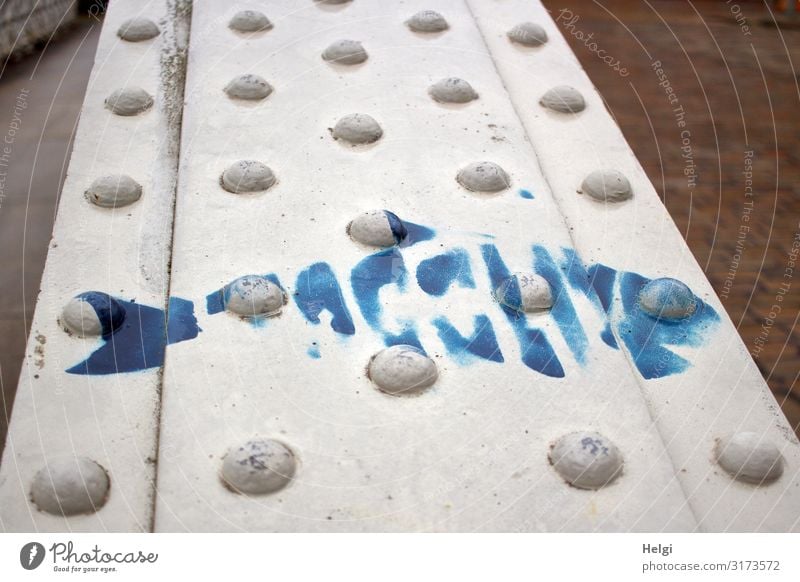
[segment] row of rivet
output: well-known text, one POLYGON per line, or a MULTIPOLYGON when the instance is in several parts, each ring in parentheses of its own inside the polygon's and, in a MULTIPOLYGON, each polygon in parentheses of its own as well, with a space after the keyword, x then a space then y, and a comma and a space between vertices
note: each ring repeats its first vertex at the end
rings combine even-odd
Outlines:
MULTIPOLYGON (((90 513, 101 509, 109 496, 111 481, 106 470, 94 461, 85 457, 72 457, 50 462, 34 476, 31 491, 31 499, 40 510, 55 515, 72 515, 90 513)), ((297 467, 297 457, 290 447, 277 440, 257 437, 229 449, 223 459, 220 474, 222 484, 234 492, 249 495, 261 495, 275 492, 283 488, 294 478, 297 467)), ((579 489, 596 490, 610 484, 622 474, 624 464, 623 455, 617 446, 603 435, 592 431, 567 433, 552 444, 548 456, 549 462, 566 482, 579 489)), ((714 448, 714 455, 720 467, 737 480, 754 485, 766 484, 777 480, 783 473, 783 458, 776 445, 765 441, 758 433, 742 432, 718 440, 714 448)))
MULTIPOLYGON (((110 481, 107 471, 94 461, 85 457, 61 458, 49 463, 35 474, 31 487, 30 498, 41 511, 57 515, 72 515, 94 512, 104 505, 109 495, 110 481)), ((106 294, 89 292, 74 298, 65 307, 62 313, 62 321, 67 329, 80 328, 85 335, 100 335, 110 333, 121 325, 125 315, 124 309, 106 294), (91 316, 88 316, 87 306, 91 307, 91 316)), ((123 175, 101 177, 96 180, 85 194, 88 200, 97 206, 109 208, 131 204, 141 197, 143 187, 131 178, 123 175)), ((141 88, 124 88, 112 92, 105 101, 105 106, 119 116, 133 116, 148 110, 154 103, 153 98, 141 88)), ((159 35, 157 24, 146 18, 134 18, 123 23, 116 34, 127 42, 139 42, 151 39, 159 35)))
MULTIPOLYGON (((271 168, 256 160, 239 160, 223 171, 220 177, 220 184, 226 191, 237 194, 262 192, 267 190, 277 183, 277 178, 271 168)), ((87 200, 97 206, 105 208, 117 208, 129 205, 139 200, 142 194, 142 186, 128 175, 108 175, 96 179, 85 192, 87 200)), ((495 193, 510 188, 510 176, 499 164, 487 161, 481 161, 468 164, 456 174, 456 181, 467 190, 480 193, 495 193)), ((586 194, 594 200, 604 202, 617 202, 627 200, 633 196, 629 181, 617 170, 598 170, 585 177, 578 192, 586 194)), ((380 138, 382 131, 370 116, 354 114, 339 121, 333 129, 334 139, 344 139, 353 143, 369 143, 380 138)))
MULTIPOLYGON (((229 28, 237 32, 248 34, 268 31, 274 27, 271 21, 261 12, 254 10, 244 10, 235 14, 229 22, 229 28)), ((428 33, 442 32, 449 29, 449 24, 441 14, 432 10, 425 10, 417 13, 404 22, 413 32, 428 33)), ((523 22, 508 31, 507 36, 511 41, 525 46, 534 47, 539 46, 547 42, 548 38, 545 30, 540 26, 531 22, 523 22)), ((156 25, 145 19, 135 19, 137 28, 151 32, 156 25)), ((145 34, 136 36, 135 40, 144 40, 151 37, 145 34)), ((329 0, 326 3, 343 3, 348 0, 333 1, 329 0)), ((127 40, 134 40, 123 35, 123 28, 119 35, 127 40)), ((132 27, 126 22, 125 30, 126 32, 132 27)), ((157 27, 154 35, 157 34, 157 27)))

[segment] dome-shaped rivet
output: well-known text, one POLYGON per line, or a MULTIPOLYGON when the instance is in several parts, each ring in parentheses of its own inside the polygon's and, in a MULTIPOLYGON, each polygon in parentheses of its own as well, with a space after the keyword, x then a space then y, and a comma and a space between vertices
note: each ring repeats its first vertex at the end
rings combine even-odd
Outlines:
POLYGON ((540 100, 540 104, 549 109, 562 113, 576 113, 585 109, 586 105, 582 95, 575 89, 569 86, 557 86, 547 91, 540 100))
POLYGON ((142 186, 129 176, 125 175, 110 175, 98 178, 94 180, 85 193, 86 199, 94 205, 105 208, 117 208, 129 205, 139 200, 142 194, 142 186))
POLYGON ((519 312, 533 312, 551 308, 553 304, 552 292, 548 281, 539 275, 531 273, 518 273, 500 283, 494 293, 496 300, 502 305, 519 312))
POLYGON ((152 20, 142 17, 135 17, 123 22, 116 34, 122 39, 129 42, 139 42, 151 39, 159 35, 160 32, 158 27, 152 20))
POLYGON ((235 14, 229 22, 229 28, 235 31, 243 33, 251 33, 265 31, 274 27, 269 19, 261 12, 253 10, 244 10, 235 14))
POLYGON ((154 103, 153 98, 143 89, 136 87, 126 87, 114 91, 105 99, 105 106, 114 113, 121 116, 135 116, 149 109, 154 103))
POLYGON ((683 319, 692 315, 696 310, 698 303, 690 288, 680 281, 670 278, 659 278, 651 281, 642 287, 638 296, 638 304, 643 311, 652 317, 671 320, 683 319))
POLYGON ((500 191, 509 187, 510 183, 510 178, 503 168, 493 162, 485 161, 470 164, 459 171, 457 175, 457 181, 464 187, 469 190, 477 192, 487 192, 491 193, 500 191))
POLYGON ((368 369, 370 379, 381 391, 394 395, 409 395, 416 394, 435 383, 438 377, 438 371, 435 362, 414 346, 404 345, 397 345, 384 349, 373 356, 368 369))
POLYGON ((429 33, 440 32, 448 29, 449 25, 442 15, 432 10, 424 10, 415 14, 406 21, 406 25, 413 31, 418 32, 429 33))
POLYGON ((741 432, 719 439, 715 448, 715 455, 718 463, 723 469, 737 480, 753 484, 760 484, 775 481, 783 474, 783 458, 776 446, 762 435, 754 432, 741 432))
POLYGON ((537 24, 530 22, 524 22, 513 27, 507 34, 508 38, 512 41, 519 44, 530 47, 534 47, 539 46, 547 42, 548 38, 545 30, 537 24))
POLYGON ((224 307, 230 312, 243 317, 273 316, 278 314, 286 301, 284 292, 279 286, 266 278, 258 275, 247 275, 238 278, 226 285, 222 290, 224 307))
POLYGON ((81 337, 107 336, 122 325, 125 319, 125 309, 118 301, 106 293, 95 291, 89 291, 80 294, 71 299, 62 310, 61 321, 66 330, 81 337))
POLYGON ((362 63, 368 59, 368 55, 360 42, 353 40, 344 39, 336 41, 327 47, 321 56, 324 60, 344 65, 353 65, 362 63))
POLYGON ((401 219, 392 212, 385 210, 371 210, 356 217, 348 226, 347 230, 349 235, 359 243, 376 247, 389 247, 400 243, 407 235, 407 230, 401 219))
POLYGON ((430 86, 429 91, 430 96, 436 101, 444 103, 458 103, 460 104, 469 102, 478 98, 478 94, 468 82, 462 79, 454 77, 450 77, 441 80, 430 86))
POLYGON ((39 510, 52 514, 67 516, 90 513, 99 510, 107 500, 110 486, 110 480, 105 470, 91 459, 84 457, 70 457, 51 461, 35 474, 31 489, 31 499, 39 510))
POLYGON ((223 482, 234 492, 251 495, 267 494, 280 490, 290 482, 296 472, 296 459, 294 453, 287 446, 280 442, 272 439, 254 438, 240 445, 229 449, 224 458, 222 466, 221 475, 223 482))
POLYGON ((342 117, 334 126, 332 134, 334 139, 341 140, 340 139, 355 145, 373 143, 382 137, 383 132, 380 126, 375 119, 366 114, 354 113, 342 117))
POLYGON ((622 454, 614 444, 601 434, 594 432, 576 432, 562 436, 552 447, 549 457, 551 463, 559 474, 570 484, 581 489, 598 489, 608 484, 618 477, 622 471, 623 465, 622 454))
POLYGON ((264 79, 258 75, 250 74, 243 74, 231 80, 224 89, 225 93, 232 99, 253 100, 260 100, 265 98, 271 94, 273 90, 272 86, 264 79))
POLYGON ((234 163, 223 172, 221 178, 221 184, 224 189, 232 193, 249 193, 267 190, 275 184, 277 180, 274 174, 270 168, 261 162, 254 160, 241 160, 234 163))
POLYGON ((580 192, 588 195, 595 200, 603 202, 619 202, 627 200, 632 197, 632 191, 630 183, 624 175, 618 171, 614 170, 598 170, 589 174, 582 182, 580 192))

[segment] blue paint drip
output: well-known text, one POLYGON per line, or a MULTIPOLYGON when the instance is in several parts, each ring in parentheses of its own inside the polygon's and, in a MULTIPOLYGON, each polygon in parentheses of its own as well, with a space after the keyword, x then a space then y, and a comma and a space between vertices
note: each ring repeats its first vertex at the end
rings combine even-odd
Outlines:
POLYGON ((716 312, 707 304, 697 298, 697 307, 695 313, 688 318, 677 321, 653 318, 642 311, 638 304, 638 296, 641 288, 651 280, 634 273, 625 272, 620 274, 620 292, 625 316, 618 326, 619 335, 633 357, 638 370, 645 379, 660 378, 685 371, 691 365, 688 361, 669 350, 666 346, 674 345, 695 347, 702 344, 706 331, 718 323, 720 319, 716 312))
MULTIPOLYGON (((501 306, 508 319, 515 331, 521 348, 523 363, 528 367, 550 377, 564 377, 564 371, 549 341, 540 329, 527 327, 526 318, 512 309, 501 306)), ((493 289, 497 288, 502 283, 511 276, 495 245, 487 244, 481 246, 482 256, 488 270, 493 289)))
POLYGON ((94 291, 89 291, 80 294, 76 297, 91 306, 95 313, 101 325, 101 332, 103 337, 109 336, 118 328, 123 324, 127 313, 121 303, 106 293, 94 291))
POLYGON ((164 310, 117 299, 126 312, 125 322, 112 334, 100 340, 102 344, 86 360, 66 370, 67 373, 81 375, 103 375, 141 371, 163 365, 165 345, 196 338, 200 330, 194 316, 194 307, 192 302, 178 298, 170 298, 170 321, 167 327, 164 310))
POLYGON ((524 189, 520 189, 519 192, 520 197, 526 199, 530 199, 530 200, 534 199, 534 195, 529 191, 524 189))
POLYGON ((338 333, 345 335, 353 335, 355 331, 354 323, 347 307, 337 279, 330 266, 323 262, 318 262, 305 269, 298 275, 294 297, 296 303, 307 320, 315 325, 320 323, 319 314, 326 309, 332 315, 331 328, 338 333))
POLYGON ((399 244, 400 247, 408 247, 420 242, 431 240, 436 236, 436 231, 428 227, 406 221, 402 221, 407 233, 405 237, 399 244))
POLYGON ((316 359, 320 359, 321 357, 321 353, 319 347, 316 343, 314 343, 307 349, 307 353, 311 358, 316 359))
POLYGON ((468 339, 462 336, 446 317, 437 317, 432 322, 438 331, 438 335, 444 344, 449 354, 461 364, 469 363, 468 354, 487 360, 500 363, 505 362, 501 351, 491 322, 486 315, 481 314, 474 316, 474 331, 468 339))
POLYGON ((535 270, 549 282, 553 296, 554 302, 550 312, 577 361, 582 365, 586 363, 586 357, 589 345, 588 339, 573 304, 568 291, 562 280, 562 273, 556 265, 548 251, 543 247, 536 245, 533 249, 535 260, 535 270))
POLYGON ((389 223, 392 234, 396 244, 400 244, 407 237, 408 233, 407 229, 402 220, 395 214, 389 211, 383 210, 389 223))
POLYGON ((375 329, 381 329, 381 316, 382 310, 379 300, 379 291, 384 285, 395 284, 402 290, 406 288, 407 272, 402 255, 395 247, 371 254, 360 261, 351 271, 351 285, 357 302, 362 314, 369 325, 375 329))
MULTIPOLYGON (((226 294, 229 291, 224 287, 214 291, 206 296, 206 310, 209 315, 213 315, 225 311, 225 304, 227 300, 226 294)), ((278 277, 273 273, 269 273, 261 276, 276 285, 285 293, 285 289, 281 284, 278 277)), ((262 317, 252 317, 248 318, 254 326, 259 327, 263 326, 266 318, 262 317)))
POLYGON ((416 272, 417 281, 421 289, 430 295, 441 296, 445 294, 452 283, 458 282, 461 287, 468 288, 475 288, 475 283, 472 275, 469 256, 466 250, 458 248, 448 252, 420 262, 416 272))

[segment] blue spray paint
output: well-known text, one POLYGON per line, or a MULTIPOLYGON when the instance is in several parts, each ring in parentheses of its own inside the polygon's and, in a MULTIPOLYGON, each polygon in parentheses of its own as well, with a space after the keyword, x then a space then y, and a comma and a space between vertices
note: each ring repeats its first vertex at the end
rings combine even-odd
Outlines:
POLYGON ((548 251, 544 247, 536 245, 532 248, 535 257, 534 270, 549 282, 553 295, 554 303, 550 310, 550 314, 558 326, 567 344, 578 362, 582 365, 586 363, 586 357, 589 345, 588 339, 573 304, 568 291, 562 280, 562 273, 556 265, 548 251))
MULTIPOLYGON (((616 275, 616 271, 603 265, 598 264, 590 267, 587 272, 589 276, 589 282, 599 300, 603 310, 610 317, 613 294, 614 283, 616 275)), ((609 346, 615 349, 620 349, 612 330, 610 320, 607 320, 601 335, 601 339, 609 346)))
POLYGON ((619 347, 615 337, 614 337, 610 322, 607 321, 601 333, 601 339, 610 347, 615 349, 619 349, 619 347))
POLYGON ((534 195, 529 191, 524 189, 519 190, 519 192, 521 198, 533 200, 534 199, 534 195))
POLYGON ((396 248, 390 248, 369 255, 360 261, 351 271, 351 286, 362 314, 369 325, 374 328, 380 327, 382 308, 379 301, 379 291, 383 286, 394 284, 402 291, 406 289, 407 272, 402 255, 396 248))
POLYGON ((469 256, 466 250, 458 248, 428 259, 421 261, 417 268, 416 275, 417 281, 421 289, 430 295, 437 296, 445 295, 451 284, 457 282, 463 288, 475 288, 475 283, 472 275, 469 256))
POLYGON ((589 274, 585 268, 582 261, 574 249, 563 247, 561 249, 564 259, 560 265, 562 272, 564 272, 568 282, 572 288, 584 294, 592 300, 596 302, 598 299, 591 286, 589 274))
POLYGON ((206 296, 206 310, 209 315, 213 315, 221 312, 225 310, 223 296, 224 292, 223 289, 219 289, 206 296))
POLYGON ((191 301, 177 297, 169 297, 169 303, 167 329, 167 343, 172 344, 196 338, 201 330, 198 325, 194 312, 194 305, 191 301))
POLYGON ((383 333, 385 346, 390 347, 396 345, 409 345, 415 347, 423 354, 428 355, 418 337, 416 327, 413 321, 409 320, 402 320, 401 323, 403 328, 401 332, 396 334, 386 331, 383 333))
POLYGON ((682 372, 690 366, 689 362, 663 346, 674 345, 686 345, 695 347, 701 345, 706 331, 719 322, 719 317, 713 309, 698 298, 696 312, 686 319, 676 321, 654 318, 642 311, 638 304, 638 293, 650 280, 636 273, 621 273, 619 285, 625 317, 618 325, 619 334, 634 359, 636 365, 643 377, 647 379, 658 378, 682 372))
POLYGON ((406 236, 399 244, 399 246, 405 248, 413 245, 417 243, 427 241, 433 239, 436 235, 436 231, 428 227, 406 221, 402 221, 406 231, 406 236))
POLYGON ((106 293, 94 291, 89 291, 77 295, 76 298, 88 304, 93 310, 101 325, 101 333, 103 337, 109 336, 118 328, 123 324, 127 313, 121 303, 106 293))
POLYGON ((104 375, 139 371, 162 366, 164 361, 164 351, 167 343, 171 344, 196 338, 200 330, 194 315, 194 304, 190 301, 174 297, 169 300, 169 323, 166 324, 164 310, 127 301, 117 300, 125 310, 126 316, 122 325, 111 334, 102 338, 100 346, 85 360, 66 370, 67 373, 81 375, 104 375))
MULTIPOLYGON (((227 299, 226 294, 226 287, 214 291, 206 296, 206 310, 209 315, 213 315, 224 311, 227 299)), ((277 286, 285 293, 285 289, 281 284, 278 278, 274 273, 266 274, 261 276, 277 286)), ((258 326, 264 318, 256 317, 248 318, 253 320, 254 325, 258 326)))
POLYGON ((492 324, 488 317, 483 314, 474 316, 474 331, 470 337, 466 338, 451 324, 447 318, 440 316, 431 321, 437 329, 438 335, 444 344, 449 354, 462 365, 469 363, 469 354, 487 360, 500 363, 504 362, 504 358, 498 344, 492 324))
POLYGON ((403 322, 404 328, 400 335, 387 331, 384 327, 382 321, 382 308, 379 298, 380 289, 387 285, 396 285, 400 291, 406 291, 408 274, 401 252, 396 248, 390 248, 369 255, 360 261, 351 271, 351 285, 359 308, 364 318, 372 329, 376 330, 384 336, 384 342, 387 346, 402 344, 412 345, 422 350, 422 346, 413 323, 409 321, 403 322))
POLYGON ((616 275, 616 271, 601 264, 598 264, 590 266, 588 270, 589 277, 589 281, 598 297, 604 310, 609 313, 613 298, 613 292, 616 275))
MULTIPOLYGON (((550 377, 564 377, 564 370, 550 343, 543 332, 536 328, 528 327, 525 316, 508 307, 500 305, 507 318, 515 330, 521 349, 523 363, 528 367, 550 377)), ((483 259, 488 269, 493 290, 506 280, 511 278, 511 274, 502 259, 495 245, 491 244, 483 244, 481 248, 483 259)), ((506 292, 519 294, 519 289, 514 290, 512 282, 512 288, 508 288, 506 292)))
POLYGON ((316 342, 313 342, 311 346, 308 346, 307 353, 311 358, 316 359, 321 359, 321 354, 320 349, 316 342))
POLYGON ((298 275, 294 297, 296 303, 307 320, 315 325, 320 323, 319 314, 326 310, 332 314, 331 328, 338 333, 345 335, 354 335, 355 327, 337 279, 330 266, 323 262, 318 262, 305 269, 298 275))
POLYGON ((408 237, 408 231, 402 220, 395 214, 387 210, 383 210, 384 213, 387 219, 394 239, 396 244, 399 244, 408 237))
POLYGON ((697 307, 693 315, 681 320, 673 321, 652 317, 640 309, 638 302, 639 291, 651 280, 635 273, 625 272, 617 273, 614 269, 601 265, 593 265, 589 270, 592 283, 605 309, 610 313, 615 281, 618 281, 623 313, 623 317, 617 325, 618 334, 631 355, 638 370, 645 379, 659 378, 683 372, 690 366, 690 362, 670 350, 667 346, 689 346, 696 347, 702 345, 705 335, 721 320, 713 308, 696 297, 697 307))

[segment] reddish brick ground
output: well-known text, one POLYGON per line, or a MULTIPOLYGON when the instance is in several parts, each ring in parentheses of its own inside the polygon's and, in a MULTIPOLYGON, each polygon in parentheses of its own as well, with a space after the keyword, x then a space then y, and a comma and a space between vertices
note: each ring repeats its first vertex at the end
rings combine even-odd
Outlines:
POLYGON ((565 7, 579 17, 574 29, 593 34, 598 46, 621 61, 630 73, 623 79, 562 26, 563 32, 612 112, 693 252, 726 307, 751 353, 757 349, 759 336, 767 340, 755 360, 796 431, 800 434, 800 329, 797 325, 800 302, 800 255, 794 272, 789 271, 793 239, 800 236, 800 123, 800 91, 798 81, 800 62, 800 30, 764 26, 762 22, 771 17, 765 2, 650 0, 622 1, 543 0, 555 19, 565 7), (697 178, 695 187, 688 185, 676 118, 652 67, 659 60, 686 114, 697 178), (745 151, 752 150, 753 197, 745 196, 745 151), (734 268, 740 231, 749 228, 743 240, 738 268, 734 268), (781 308, 770 327, 768 319, 775 304, 781 308), (746 202, 753 202, 746 222, 746 202), (788 291, 781 296, 781 284, 788 285, 788 291))

